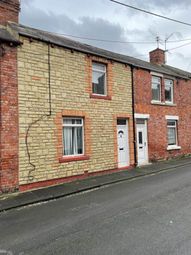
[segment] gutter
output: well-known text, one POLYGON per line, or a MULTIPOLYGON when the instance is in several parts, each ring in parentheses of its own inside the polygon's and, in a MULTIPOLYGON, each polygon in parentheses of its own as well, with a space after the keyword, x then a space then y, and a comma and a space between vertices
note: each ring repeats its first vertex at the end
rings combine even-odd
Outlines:
POLYGON ((0 38, 0 43, 11 44, 15 46, 17 46, 21 45, 21 42, 19 41, 14 40, 10 39, 8 39, 0 38))

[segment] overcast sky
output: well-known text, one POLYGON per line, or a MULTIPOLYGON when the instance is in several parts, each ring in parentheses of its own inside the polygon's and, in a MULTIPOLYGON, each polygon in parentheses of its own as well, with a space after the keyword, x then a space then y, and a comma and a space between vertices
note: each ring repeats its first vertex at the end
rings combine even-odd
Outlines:
MULTIPOLYGON (((167 49, 171 49, 187 43, 189 45, 172 50, 167 53, 167 64, 186 70, 191 72, 191 27, 162 19, 118 5, 108 0, 21 0, 21 8, 20 23, 32 27, 59 33, 83 37, 93 38, 126 42, 140 42, 138 43, 119 43, 103 42, 84 39, 83 42, 113 51, 143 59, 148 61, 148 52, 157 47, 156 38, 158 35, 161 41, 159 47, 165 49, 164 40, 171 35, 167 44, 167 49), (185 39, 190 39, 190 41, 182 41, 185 39), (171 41, 179 41, 177 42, 169 42, 171 41)), ((191 4, 191 0, 120 0, 121 2, 129 4, 176 19, 190 23, 191 4)))

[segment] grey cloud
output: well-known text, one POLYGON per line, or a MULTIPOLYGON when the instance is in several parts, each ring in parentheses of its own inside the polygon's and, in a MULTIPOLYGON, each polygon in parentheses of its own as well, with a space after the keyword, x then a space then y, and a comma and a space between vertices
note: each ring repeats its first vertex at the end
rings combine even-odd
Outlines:
POLYGON ((32 4, 34 1, 35 0, 22 0, 20 1, 22 6, 27 5, 27 6, 32 4))
POLYGON ((183 66, 185 71, 187 71, 191 72, 191 58, 185 54, 179 52, 175 53, 177 52, 171 52, 167 54, 167 58, 168 64, 175 66, 175 63, 179 62, 177 63, 182 66, 183 66))
MULTIPOLYGON (((110 22, 100 18, 94 19, 88 17, 84 17, 80 19, 81 21, 80 25, 78 25, 77 29, 82 32, 81 33, 81 34, 85 34, 88 38, 88 34, 91 37, 104 39, 107 38, 107 40, 116 41, 121 41, 123 42, 128 40, 125 36, 125 31, 120 25, 111 23, 110 22)), ((96 42, 96 46, 101 47, 103 47, 110 50, 115 51, 126 54, 138 54, 133 46, 129 44, 125 44, 121 43, 122 44, 110 43, 96 42)))
MULTIPOLYGON (((141 4, 140 5, 140 0, 127 0, 123 3, 126 3, 135 7, 159 14, 176 19, 175 12, 181 10, 185 12, 187 11, 190 6, 191 8, 191 1, 189 0, 146 0, 141 2, 141 4)), ((137 16, 141 16, 144 18, 150 19, 155 16, 152 16, 143 12, 126 7, 122 6, 120 6, 123 11, 125 11, 126 15, 131 17, 132 18, 137 16)), ((180 19, 185 20, 184 16, 179 18, 180 19)), ((157 19, 162 20, 159 18, 155 17, 155 19, 157 19)), ((188 23, 190 19, 187 19, 188 23)))
POLYGON ((64 15, 54 15, 56 14, 50 12, 48 13, 45 12, 40 9, 30 6, 30 8, 23 6, 23 8, 20 17, 20 22, 23 24, 31 26, 35 28, 37 28, 54 32, 59 32, 62 26, 64 28, 69 26, 72 27, 74 23, 73 21, 68 18, 64 15))
MULTIPOLYGON (((101 38, 111 40, 123 41, 127 41, 127 38, 125 36, 125 30, 118 24, 114 24, 104 19, 100 18, 81 17, 77 21, 71 20, 66 14, 57 15, 51 12, 46 12, 32 6, 28 7, 23 5, 23 11, 21 14, 21 20, 20 18, 21 23, 37 28, 54 32, 57 32, 66 34, 86 37, 95 38, 101 38)), ((128 44, 121 44, 102 42, 96 41, 80 40, 88 44, 107 49, 113 51, 125 54, 136 55, 139 53, 136 50, 132 45, 128 44)))
POLYGON ((189 6, 191 6, 191 1, 189 0, 155 0, 146 0, 141 2, 141 4, 140 5, 140 0, 133 0, 129 1, 129 0, 125 2, 128 4, 130 4, 139 8, 142 8, 149 9, 151 12, 153 8, 156 12, 156 9, 158 9, 160 13, 160 9, 170 8, 176 8, 181 6, 182 7, 184 6, 186 8, 189 6))
POLYGON ((178 0, 148 0, 150 1, 145 1, 149 4, 147 5, 164 8, 167 7, 171 7, 176 8, 178 6, 183 6, 188 7, 186 6, 191 5, 191 1, 189 0, 180 0, 182 1, 178 0))
MULTIPOLYGON (((185 26, 159 18, 115 4, 107 0, 92 1, 92 0, 43 0, 22 0, 21 23, 44 30, 87 37, 100 38, 111 40, 128 41, 153 41, 156 43, 150 44, 124 44, 108 43, 86 40, 80 40, 83 42, 117 52, 133 56, 137 56, 148 60, 148 52, 157 46, 155 39, 157 35, 163 40, 173 32, 173 36, 169 40, 174 40, 186 38, 191 38, 190 31, 190 27, 185 26)), ((177 19, 189 22, 190 18, 191 4, 191 0, 147 0, 143 1, 137 0, 123 0, 123 2, 152 11, 177 19)), ((168 63, 179 67, 186 68, 190 62, 191 54, 188 47, 184 47, 174 51, 168 55, 168 63), (182 56, 175 53, 182 52, 182 56)), ((168 43, 167 48, 172 48, 184 43, 180 42, 179 44, 168 43)), ((164 49, 164 44, 159 46, 164 49)))

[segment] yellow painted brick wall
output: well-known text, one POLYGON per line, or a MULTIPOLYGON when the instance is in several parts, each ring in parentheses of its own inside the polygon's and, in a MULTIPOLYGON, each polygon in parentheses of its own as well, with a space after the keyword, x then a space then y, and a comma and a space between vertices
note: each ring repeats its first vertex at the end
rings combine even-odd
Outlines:
POLYGON ((117 168, 116 157, 116 116, 130 116, 130 143, 131 165, 134 161, 133 152, 132 114, 131 87, 131 75, 129 66, 115 62, 111 63, 112 79, 112 100, 107 100, 90 98, 90 95, 87 89, 92 84, 88 84, 88 68, 87 55, 85 54, 58 47, 51 48, 51 81, 52 103, 52 116, 48 117, 44 116, 41 120, 32 125, 29 131, 28 142, 31 162, 35 165, 35 169, 30 165, 25 144, 27 129, 32 122, 34 122, 43 115, 49 114, 48 91, 48 47, 46 43, 36 41, 30 42, 27 38, 21 37, 23 44, 18 50, 19 102, 19 179, 20 185, 35 182, 77 175, 84 174, 84 171, 93 172, 117 168), (55 123, 56 115, 64 110, 71 110, 82 111, 86 113, 89 119, 91 128, 90 133, 91 151, 90 160, 63 163, 59 163, 57 151, 57 128, 55 123))

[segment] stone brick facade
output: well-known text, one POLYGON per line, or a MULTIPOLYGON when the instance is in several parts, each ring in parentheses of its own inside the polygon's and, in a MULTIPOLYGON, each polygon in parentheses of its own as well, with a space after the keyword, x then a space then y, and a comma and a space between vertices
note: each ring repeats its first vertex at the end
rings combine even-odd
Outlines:
POLYGON ((134 72, 135 105, 135 113, 149 114, 150 116, 147 122, 148 124, 148 143, 149 161, 155 161, 161 159, 166 159, 191 153, 191 117, 190 113, 191 105, 191 80, 178 79, 174 77, 170 77, 164 74, 162 78, 161 99, 161 103, 152 103, 152 95, 151 82, 152 72, 142 69, 135 69, 134 72), (166 115, 179 116, 178 125, 178 144, 182 149, 167 150, 168 145, 167 142, 167 121, 165 117, 166 115), (167 78, 173 79, 174 87, 174 103, 170 105, 165 104, 164 79, 167 78))
POLYGON ((130 164, 134 165, 133 140, 131 71, 129 66, 108 60, 104 58, 89 55, 55 46, 50 48, 50 70, 48 64, 48 44, 34 40, 32 41, 25 37, 21 37, 22 46, 18 50, 19 117, 19 181, 20 189, 24 190, 32 187, 31 182, 36 186, 43 186, 53 180, 57 183, 60 181, 66 181, 76 177, 91 175, 105 170, 110 171, 118 169, 117 156, 117 118, 127 118, 129 121, 129 132, 130 164), (72 160, 63 158, 62 155, 63 146, 62 141, 62 116, 83 117, 85 122, 85 157, 79 158, 72 160), (92 71, 92 60, 107 64, 107 76, 108 96, 104 98, 93 97, 91 93, 92 71), (49 117, 49 77, 51 88, 52 113, 49 117), (29 162, 29 156, 26 149, 26 137, 29 126, 30 126, 27 139, 31 165, 29 162))

